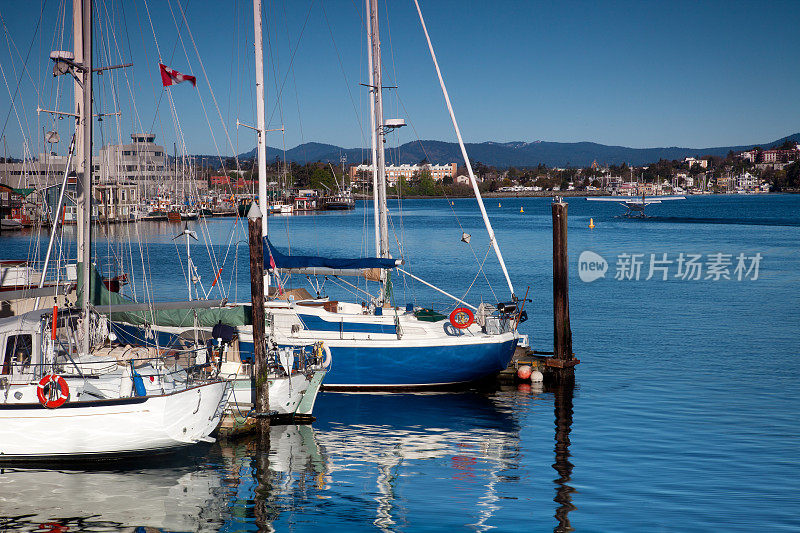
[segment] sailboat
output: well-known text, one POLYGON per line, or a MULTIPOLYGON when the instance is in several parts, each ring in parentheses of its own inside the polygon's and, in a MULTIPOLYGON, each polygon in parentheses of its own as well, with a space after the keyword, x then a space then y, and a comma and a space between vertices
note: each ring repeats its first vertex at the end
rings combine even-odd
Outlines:
MULTIPOLYGON (((253 389, 253 336, 249 304, 219 304, 215 307, 209 303, 208 308, 189 312, 188 306, 159 311, 147 310, 143 313, 126 311, 127 301, 106 291, 100 297, 102 304, 110 304, 109 313, 112 319, 125 323, 125 327, 145 325, 157 336, 160 344, 171 345, 183 339, 200 338, 207 343, 216 367, 215 375, 231 383, 232 390, 226 411, 235 416, 246 416, 254 406, 253 389)), ((269 406, 273 416, 280 419, 292 418, 303 419, 311 417, 316 398, 331 362, 330 351, 314 338, 281 344, 270 343, 268 355, 269 406)), ((261 0, 253 0, 255 40, 257 127, 253 129, 258 132, 259 207, 262 213, 268 213, 268 203, 266 171, 266 135, 261 4, 261 0)), ((189 252, 189 242, 187 233, 187 249, 188 271, 194 272, 189 252)), ((267 216, 262 216, 262 235, 267 234, 267 216)), ((188 299, 192 299, 191 280, 188 299)), ((201 304, 196 300, 190 303, 201 304)))
MULTIPOLYGON (((92 116, 92 0, 75 0, 73 10, 76 50, 81 52, 82 60, 67 52, 52 52, 51 57, 56 63, 56 72, 71 72, 76 79, 77 131, 82 132, 83 166, 78 168, 78 230, 79 309, 40 309, 0 320, 0 347, 3 358, 0 370, 0 461, 31 460, 61 461, 67 459, 162 452, 213 439, 209 437, 219 424, 228 392, 228 383, 214 379, 207 379, 199 372, 163 358, 151 347, 120 344, 109 321, 92 310, 90 293, 103 287, 99 277, 91 265, 92 116)), ((74 135, 54 221, 59 221, 72 154, 76 146, 74 135)), ((57 229, 54 222, 40 285, 41 290, 57 229)))
MULTIPOLYGON (((443 83, 443 90, 490 241, 505 276, 510 293, 509 301, 489 304, 472 305, 402 269, 402 261, 391 257, 389 246, 384 140, 387 130, 403 125, 399 119, 383 120, 381 63, 377 0, 367 0, 371 106, 375 240, 376 257, 351 259, 287 255, 272 245, 268 235, 267 217, 262 218, 265 269, 268 273, 266 287, 274 279, 272 298, 265 303, 267 335, 280 349, 322 343, 326 360, 332 361, 325 377, 324 389, 408 389, 446 387, 471 383, 495 374, 507 366, 520 339, 516 326, 526 317, 521 310, 484 205, 443 83), (366 304, 311 297, 308 293, 282 291, 280 276, 289 273, 317 276, 357 276, 380 281, 380 292, 366 304), (402 308, 392 305, 389 296, 392 270, 417 280, 454 300, 455 304, 449 315, 409 306, 402 308)), ((258 159, 259 177, 266 176, 265 133, 263 87, 263 63, 260 44, 260 1, 253 0, 256 19, 256 71, 258 127, 258 159)), ((251 325, 237 327, 239 348, 242 353, 252 352, 253 340, 251 325)), ((259 179, 258 201, 262 214, 269 210, 266 179, 259 179)), ((158 326, 158 330, 181 335, 181 328, 158 326)))
POLYGON ((526 317, 521 310, 478 188, 421 13, 420 17, 468 172, 491 243, 507 281, 510 294, 509 301, 474 306, 402 269, 401 261, 391 257, 389 245, 384 144, 387 131, 405 124, 402 119, 383 119, 381 51, 377 0, 366 0, 369 57, 375 236, 375 258, 349 259, 286 255, 271 244, 265 228, 264 247, 265 267, 280 284, 280 275, 289 273, 329 276, 358 276, 381 281, 381 291, 368 303, 351 303, 320 298, 289 300, 278 297, 267 302, 266 308, 271 325, 270 333, 278 344, 323 341, 331 352, 333 361, 324 385, 325 389, 400 389, 448 386, 475 382, 507 367, 519 341, 517 326, 526 317), (393 270, 409 276, 454 300, 455 304, 449 316, 410 306, 399 308, 389 302, 390 274, 393 270))

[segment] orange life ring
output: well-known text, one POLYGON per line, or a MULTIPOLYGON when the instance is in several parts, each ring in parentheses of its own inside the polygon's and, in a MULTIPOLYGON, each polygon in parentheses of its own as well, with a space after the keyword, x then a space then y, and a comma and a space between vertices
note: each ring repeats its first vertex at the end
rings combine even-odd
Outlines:
POLYGON ((462 329, 468 328, 474 321, 474 315, 468 308, 460 307, 452 311, 449 317, 449 321, 455 328, 462 329))
POLYGON ((37 395, 40 402, 46 408, 54 409, 63 405, 67 400, 69 396, 69 386, 64 378, 55 374, 50 374, 44 376, 39 382, 37 389, 37 395), (52 384, 57 385, 58 396, 53 399, 51 399, 52 384))

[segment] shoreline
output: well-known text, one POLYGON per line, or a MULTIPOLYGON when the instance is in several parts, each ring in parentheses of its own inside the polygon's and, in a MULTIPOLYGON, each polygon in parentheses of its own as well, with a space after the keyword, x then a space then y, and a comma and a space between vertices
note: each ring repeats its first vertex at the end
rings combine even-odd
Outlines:
MULTIPOLYGON (((557 196, 566 197, 611 197, 612 195, 598 191, 525 191, 523 192, 501 192, 481 193, 482 198, 528 198, 553 197, 557 196)), ((783 194, 800 194, 800 190, 785 190, 777 192, 765 192, 748 194, 728 193, 693 194, 678 194, 682 196, 690 197, 715 196, 759 196, 783 194)), ((470 198, 474 199, 475 195, 469 194, 470 195, 434 196, 413 195, 403 196, 402 199, 455 199, 470 198)), ((355 195, 356 200, 372 200, 372 195, 355 195)), ((637 198, 641 195, 616 195, 619 199, 630 198, 637 198)), ((647 197, 657 198, 659 195, 647 195, 647 197)), ((396 196, 386 198, 397 200, 396 196)), ((671 195, 660 195, 662 196, 673 196, 671 195)))

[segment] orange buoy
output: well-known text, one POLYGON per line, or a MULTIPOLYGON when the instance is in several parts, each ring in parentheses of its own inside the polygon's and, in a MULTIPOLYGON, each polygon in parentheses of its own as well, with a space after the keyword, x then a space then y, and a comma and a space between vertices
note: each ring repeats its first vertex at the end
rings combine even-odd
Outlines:
POLYGON ((529 380, 532 373, 532 367, 528 365, 523 365, 518 368, 517 373, 518 378, 522 380, 529 380))
POLYGON ((520 209, 520 213, 524 213, 524 210, 522 206, 520 209))
POLYGON ((593 222, 593 218, 590 218, 589 228, 592 229, 596 226, 594 224, 593 222))

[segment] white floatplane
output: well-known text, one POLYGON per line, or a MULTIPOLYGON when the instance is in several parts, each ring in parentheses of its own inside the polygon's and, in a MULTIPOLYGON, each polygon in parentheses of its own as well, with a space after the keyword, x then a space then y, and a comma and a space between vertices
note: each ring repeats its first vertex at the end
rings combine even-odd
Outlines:
POLYGON ((645 212, 645 206, 653 204, 659 204, 664 201, 679 200, 684 200, 685 196, 663 196, 647 197, 643 194, 641 198, 637 197, 588 197, 587 200, 594 201, 615 202, 626 207, 627 209, 623 216, 634 218, 642 218, 646 217, 645 212))

